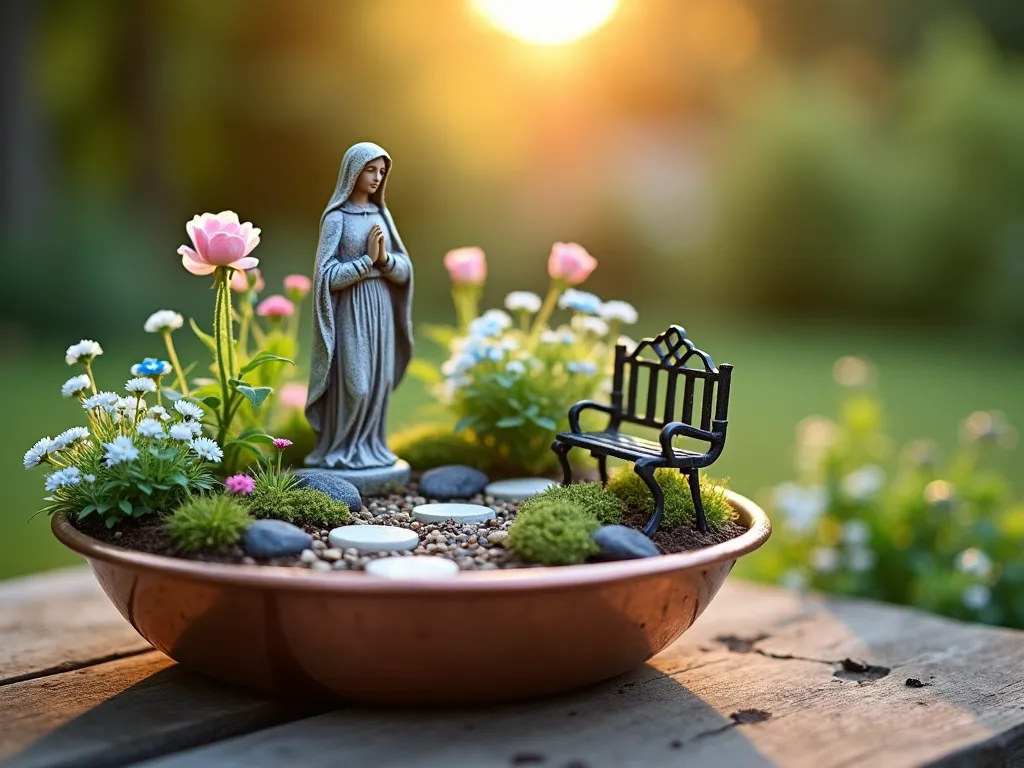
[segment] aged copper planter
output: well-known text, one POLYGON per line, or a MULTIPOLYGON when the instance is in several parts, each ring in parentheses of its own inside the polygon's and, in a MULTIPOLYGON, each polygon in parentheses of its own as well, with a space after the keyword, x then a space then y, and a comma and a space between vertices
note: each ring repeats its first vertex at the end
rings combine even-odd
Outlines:
POLYGON ((150 643, 188 668, 222 680, 279 694, 324 695, 351 701, 402 703, 465 703, 509 700, 562 691, 615 676, 647 661, 681 635, 706 608, 739 557, 758 548, 770 536, 770 523, 763 511, 750 500, 730 492, 729 498, 748 531, 731 541, 696 551, 639 560, 549 568, 461 573, 454 579, 429 583, 401 583, 350 572, 324 573, 281 567, 210 564, 143 553, 103 544, 74 529, 63 517, 54 516, 52 530, 62 543, 85 557, 110 600, 150 643))

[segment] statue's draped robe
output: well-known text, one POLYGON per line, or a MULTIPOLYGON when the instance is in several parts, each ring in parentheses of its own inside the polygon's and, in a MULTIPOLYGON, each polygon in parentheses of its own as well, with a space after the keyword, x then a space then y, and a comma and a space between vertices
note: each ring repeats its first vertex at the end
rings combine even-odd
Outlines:
POLYGON ((305 460, 306 465, 354 469, 389 466, 397 459, 386 445, 386 415, 392 389, 401 381, 412 355, 411 311, 412 265, 384 202, 384 190, 391 165, 390 156, 376 144, 362 143, 350 148, 342 162, 337 188, 322 217, 313 288, 314 321, 310 384, 306 408, 307 419, 317 436, 316 448, 305 460), (358 176, 368 162, 378 158, 385 158, 386 176, 366 208, 348 200, 358 176), (366 252, 367 236, 375 222, 383 230, 387 258, 375 265, 366 252))

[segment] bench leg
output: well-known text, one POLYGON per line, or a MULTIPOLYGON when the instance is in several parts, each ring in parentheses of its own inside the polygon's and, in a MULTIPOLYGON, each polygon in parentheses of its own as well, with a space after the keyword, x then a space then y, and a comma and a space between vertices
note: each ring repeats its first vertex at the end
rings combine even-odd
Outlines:
POLYGON ((696 521, 698 530, 705 535, 708 531, 707 523, 700 493, 699 476, 697 470, 692 470, 688 475, 688 480, 696 515, 696 521))
POLYGON ((569 451, 574 447, 556 440, 552 444, 551 449, 557 454, 563 473, 563 485, 570 485, 573 481, 572 469, 567 457, 569 451))
POLYGON ((664 497, 663 492, 655 477, 655 467, 643 464, 641 461, 634 464, 634 471, 642 478, 649 488, 654 496, 655 504, 654 512, 650 520, 645 527, 643 532, 650 538, 658 530, 662 517, 664 505, 664 497))
POLYGON ((607 456, 603 454, 596 456, 598 463, 600 478, 603 486, 607 486, 608 480, 607 460, 607 456))

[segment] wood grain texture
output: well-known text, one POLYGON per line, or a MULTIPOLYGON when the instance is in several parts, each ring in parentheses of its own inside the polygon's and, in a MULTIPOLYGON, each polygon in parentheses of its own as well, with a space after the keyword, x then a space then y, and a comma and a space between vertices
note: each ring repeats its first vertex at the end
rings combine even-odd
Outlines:
MULTIPOLYGON (((610 766, 785 766, 818 768, 872 764, 889 768, 935 764, 958 766, 1003 765, 1021 756, 1024 743, 1024 633, 965 624, 906 609, 857 601, 802 599, 779 590, 729 582, 707 612, 683 638, 639 671, 577 693, 513 706, 442 711, 340 710, 161 759, 152 764, 165 768, 203 764, 269 766, 304 764, 413 767, 526 765, 583 768, 610 766), (870 666, 861 672, 844 669, 844 658, 862 659, 870 666), (920 679, 925 687, 907 687, 907 678, 920 679)), ((487 685, 487 667, 501 663, 482 648, 479 657, 466 661, 480 669, 479 685, 487 685)))
POLYGON ((0 759, 6 768, 47 768, 55 766, 100 768, 123 765, 207 743, 307 715, 318 710, 274 701, 188 673, 160 652, 152 651, 141 655, 0 687, 0 759))
POLYGON ((29 577, 0 582, 0 685, 65 670, 76 669, 96 662, 144 652, 152 648, 112 606, 87 568, 77 567, 29 577))

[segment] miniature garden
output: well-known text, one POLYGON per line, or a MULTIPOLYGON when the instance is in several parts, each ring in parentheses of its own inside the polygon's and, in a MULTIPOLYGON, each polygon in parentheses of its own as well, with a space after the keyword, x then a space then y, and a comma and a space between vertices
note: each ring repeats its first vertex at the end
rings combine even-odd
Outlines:
POLYGON ((622 330, 638 320, 633 306, 579 290, 598 262, 578 244, 555 243, 547 261, 551 284, 546 296, 515 290, 506 296, 504 309, 479 309, 487 262, 479 248, 460 248, 446 254, 457 323, 452 327, 428 327, 425 333, 449 355, 437 368, 411 357, 411 263, 382 198, 391 159, 377 146, 363 144, 345 154, 336 193, 324 214, 314 276, 285 277, 282 293, 267 296, 254 252, 261 232, 230 211, 194 217, 185 227, 191 242, 178 249, 184 268, 214 288, 213 320, 193 318, 187 324, 209 351, 209 359, 182 365, 173 340, 186 324, 181 313, 158 310, 144 322, 155 343, 117 392, 117 372, 103 371, 103 347, 86 339, 67 348, 66 362, 76 370, 60 393, 81 403, 84 423, 38 441, 24 456, 25 469, 45 466, 46 514, 64 516, 81 531, 101 541, 154 554, 213 562, 290 566, 324 571, 365 570, 383 576, 439 576, 473 570, 565 565, 656 556, 712 545, 743 533, 720 480, 697 472, 715 460, 724 445, 729 366, 718 369, 676 326, 657 338, 633 342, 622 330), (407 371, 426 381, 451 420, 406 427, 388 446, 385 433, 388 398, 407 371), (311 302, 314 322, 310 372, 299 371, 299 316, 311 302), (621 422, 661 429, 661 444, 618 431, 621 422), (706 378, 703 404, 694 415, 694 382, 706 378), (711 449, 680 450, 676 437, 711 444, 711 449), (280 400, 305 403, 306 421, 280 400), (671 383, 663 392, 656 387, 663 368, 671 383), (636 384, 643 365, 650 368, 646 386, 636 384), (688 378, 691 358, 705 366, 688 378), (658 353, 653 363, 643 361, 644 350, 658 353), (721 375, 714 405, 711 381, 721 375), (610 472, 607 457, 622 459, 610 472))

